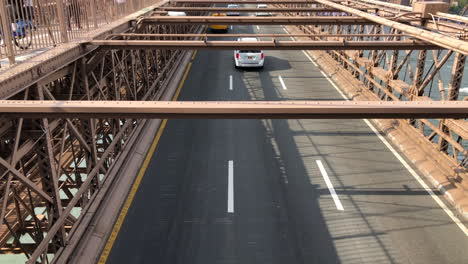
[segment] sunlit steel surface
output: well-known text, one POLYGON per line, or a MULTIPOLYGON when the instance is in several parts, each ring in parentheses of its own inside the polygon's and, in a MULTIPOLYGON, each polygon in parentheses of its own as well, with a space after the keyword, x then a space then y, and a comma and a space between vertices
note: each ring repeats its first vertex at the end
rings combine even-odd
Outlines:
MULTIPOLYGON (((300 16, 290 17, 279 16, 271 17, 250 17, 242 16, 238 17, 228 16, 217 16, 219 17, 211 16, 155 16, 142 19, 142 23, 169 24, 175 25, 180 24, 197 24, 212 25, 216 24, 237 25, 371 25, 377 23, 371 20, 362 18, 355 16, 347 16, 335 17, 331 16, 315 17, 304 17, 300 16)), ((398 20, 408 20, 405 17, 398 20)))
MULTIPOLYGON (((160 10, 171 11, 179 11, 188 12, 199 11, 222 12, 241 12, 239 13, 248 12, 257 12, 259 8, 250 8, 246 7, 238 8, 214 7, 161 7, 160 10)), ((336 9, 330 8, 312 8, 302 7, 288 8, 262 8, 262 12, 270 12, 274 13, 287 12, 331 12, 336 11, 336 9)))
POLYGON ((404 102, 358 101, 360 102, 346 101, 262 101, 258 102, 248 101, 213 102, 165 101, 122 101, 118 102, 106 101, 24 101, 5 100, 0 102, 0 115, 12 117, 37 118, 41 117, 54 118, 180 118, 249 118, 256 119, 260 118, 327 119, 386 118, 468 118, 468 102, 452 101, 404 102))
POLYGON ((121 49, 225 49, 229 50, 253 48, 264 50, 409 50, 407 49, 418 50, 437 49, 437 46, 420 41, 413 41, 409 40, 405 41, 349 41, 344 40, 340 41, 286 41, 282 40, 262 41, 251 42, 243 41, 190 41, 186 40, 182 41, 148 40, 94 40, 88 44, 100 46, 104 48, 121 49))

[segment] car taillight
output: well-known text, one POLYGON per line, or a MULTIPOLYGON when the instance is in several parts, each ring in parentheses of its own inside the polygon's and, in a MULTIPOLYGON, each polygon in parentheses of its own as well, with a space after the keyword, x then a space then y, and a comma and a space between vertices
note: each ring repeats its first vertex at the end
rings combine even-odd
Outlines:
POLYGON ((236 59, 239 59, 239 53, 236 53, 235 55, 236 59))
POLYGON ((261 59, 264 59, 264 53, 262 51, 261 55, 261 59))

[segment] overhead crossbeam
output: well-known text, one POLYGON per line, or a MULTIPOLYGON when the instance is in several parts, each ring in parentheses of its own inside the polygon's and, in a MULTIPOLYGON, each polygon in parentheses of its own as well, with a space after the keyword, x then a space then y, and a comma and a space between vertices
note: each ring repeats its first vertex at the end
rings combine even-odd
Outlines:
POLYGON ((179 41, 169 40, 94 40, 87 43, 91 45, 101 46, 102 48, 119 49, 180 49, 184 50, 213 49, 236 50, 243 49, 274 50, 387 50, 407 50, 411 49, 416 50, 424 50, 437 48, 437 46, 420 41, 414 41, 410 40, 402 41, 282 41, 278 40, 268 41, 194 41, 177 40, 179 41))
POLYGON ((352 37, 358 37, 362 38, 367 37, 371 37, 375 38, 379 37, 405 37, 408 35, 400 34, 348 34, 344 33, 342 34, 306 34, 302 33, 296 34, 205 34, 207 33, 199 34, 172 34, 168 33, 154 34, 132 33, 123 33, 119 34, 112 34, 107 38, 118 37, 118 36, 125 37, 132 37, 139 38, 144 37, 148 38, 155 37, 217 37, 221 38, 230 37, 272 37, 276 38, 295 37, 312 37, 321 38, 352 37))
MULTIPOLYGON (((273 12, 271 13, 278 12, 330 12, 337 11, 337 9, 331 8, 310 8, 306 7, 298 8, 263 8, 260 10, 257 8, 237 8, 215 7, 160 7, 159 10, 170 11, 198 12, 200 11, 215 12, 238 12, 242 13, 247 12, 273 12)), ((365 10, 367 9, 362 9, 365 10)))
POLYGON ((347 16, 335 17, 303 17, 299 16, 295 17, 280 16, 274 17, 251 17, 243 16, 237 17, 227 16, 223 17, 219 16, 154 16, 141 19, 141 22, 145 23, 168 24, 174 25, 179 24, 192 24, 215 25, 223 24, 224 25, 371 25, 375 23, 363 18, 347 16))
POLYGON ((153 101, 25 101, 19 101, 2 100, 0 104, 0 115, 12 117, 37 118, 41 117, 54 118, 183 118, 259 119, 264 118, 273 119, 277 118, 300 119, 348 119, 371 118, 468 118, 468 102, 460 101, 399 102, 381 101, 249 101, 225 102, 153 101))

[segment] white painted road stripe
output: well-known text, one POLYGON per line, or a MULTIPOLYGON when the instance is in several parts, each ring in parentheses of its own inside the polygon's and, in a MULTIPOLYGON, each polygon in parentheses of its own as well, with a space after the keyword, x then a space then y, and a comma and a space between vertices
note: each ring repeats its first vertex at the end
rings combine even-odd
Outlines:
POLYGON ((324 167, 321 161, 322 160, 316 160, 316 162, 322 175, 331 194, 337 208, 337 210, 344 211, 343 205, 341 203, 337 194, 336 193, 334 188, 324 167))
MULTIPOLYGON (((307 58, 312 62, 314 66, 318 67, 317 63, 313 60, 305 50, 302 50, 302 51, 307 58)), ((282 28, 283 26, 283 31, 288 34, 289 34, 289 33, 283 25, 282 28)), ((296 38, 294 37, 290 37, 290 39, 292 39, 296 40, 296 38)))
POLYGON ((233 77, 231 74, 229 77, 229 90, 233 90, 233 77))
POLYGON ((260 30, 259 26, 257 24, 256 29, 259 30, 260 30))
POLYGON ((312 62, 314 66, 318 67, 318 64, 313 60, 312 59, 307 53, 307 52, 303 50, 302 52, 303 52, 308 59, 312 62))
POLYGON ((409 172, 419 183, 430 195, 435 201, 446 213, 456 224, 468 238, 468 228, 461 222, 459 218, 454 215, 453 213, 445 204, 429 187, 422 179, 409 165, 402 157, 393 147, 378 131, 366 118, 364 121, 387 147, 409 172))
POLYGON ((228 162, 228 197, 227 212, 229 213, 233 213, 234 211, 234 197, 233 176, 233 162, 234 161, 230 160, 228 162))
MULTIPOLYGON (((283 30, 286 34, 290 34, 289 33, 285 28, 286 27, 282 26, 283 30)), ((291 37, 289 37, 290 40, 295 40, 291 37)))
POLYGON ((283 89, 286 90, 287 90, 287 88, 281 76, 278 76, 280 82, 283 89))
MULTIPOLYGON (((408 171, 418 182, 429 194, 434 200, 445 212, 455 223, 462 231, 468 238, 468 229, 462 222, 445 204, 429 187, 422 179, 420 175, 415 171, 411 167, 403 158, 384 137, 380 133, 373 125, 368 119, 364 119, 364 121, 371 129, 384 144, 402 164, 408 171)), ((350 101, 347 97, 329 77, 321 70, 321 72, 332 85, 345 100, 350 101)))

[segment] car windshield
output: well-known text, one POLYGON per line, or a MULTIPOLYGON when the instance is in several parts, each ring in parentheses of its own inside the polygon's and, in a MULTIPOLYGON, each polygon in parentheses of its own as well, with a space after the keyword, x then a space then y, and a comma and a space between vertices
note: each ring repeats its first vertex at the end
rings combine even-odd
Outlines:
POLYGON ((239 53, 261 53, 261 51, 259 50, 240 50, 239 53))

